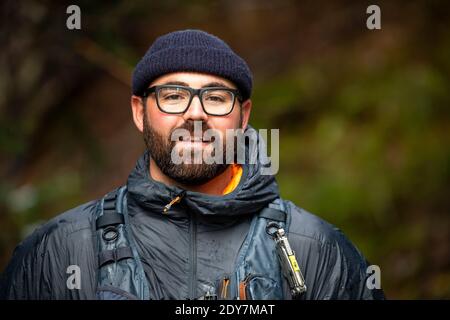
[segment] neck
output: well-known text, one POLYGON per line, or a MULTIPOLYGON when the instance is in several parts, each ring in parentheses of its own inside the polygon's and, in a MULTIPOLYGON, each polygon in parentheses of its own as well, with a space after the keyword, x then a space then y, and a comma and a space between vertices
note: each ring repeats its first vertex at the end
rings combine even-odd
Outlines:
POLYGON ((151 176, 154 180, 158 181, 170 186, 176 186, 186 190, 203 193, 211 195, 222 195, 223 191, 232 179, 232 175, 231 166, 228 166, 226 170, 222 173, 214 178, 203 184, 194 186, 190 185, 185 185, 180 183, 176 181, 164 174, 151 157, 150 156, 149 167, 149 172, 151 176))

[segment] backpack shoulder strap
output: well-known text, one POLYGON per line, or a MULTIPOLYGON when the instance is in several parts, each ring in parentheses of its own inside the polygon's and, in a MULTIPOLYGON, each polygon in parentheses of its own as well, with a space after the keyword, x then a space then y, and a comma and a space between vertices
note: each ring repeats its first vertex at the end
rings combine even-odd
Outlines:
POLYGON ((97 298, 103 300, 114 300, 149 299, 149 288, 132 233, 127 210, 127 189, 125 185, 104 196, 100 202, 97 209, 94 225, 95 230, 98 254, 98 267, 97 298))
MULTIPOLYGON (((283 210, 283 204, 279 198, 272 203, 264 208, 257 214, 253 216, 246 238, 241 246, 236 259, 234 275, 230 280, 228 287, 230 293, 227 297, 243 300, 264 300, 269 299, 274 300, 283 299, 283 294, 281 268, 276 251, 276 244, 266 230, 269 223, 274 223, 284 228, 288 213, 283 210)), ((220 293, 218 297, 223 298, 220 293)))
POLYGON ((276 251, 283 275, 289 285, 291 297, 293 299, 300 299, 302 295, 306 290, 305 280, 298 264, 295 254, 290 245, 288 238, 288 234, 291 218, 284 202, 281 198, 278 198, 261 211, 259 215, 260 218, 265 218, 267 222, 266 230, 273 238, 276 244, 276 251))
POLYGON ((279 222, 282 222, 286 223, 287 219, 287 212, 286 212, 284 204, 281 199, 276 199, 266 207, 260 211, 259 216, 260 217, 279 222))
POLYGON ((286 206, 285 202, 282 198, 278 198, 273 201, 266 207, 262 209, 258 215, 259 218, 264 218, 270 222, 274 222, 280 224, 284 229, 287 235, 291 222, 291 216, 289 208, 286 206))

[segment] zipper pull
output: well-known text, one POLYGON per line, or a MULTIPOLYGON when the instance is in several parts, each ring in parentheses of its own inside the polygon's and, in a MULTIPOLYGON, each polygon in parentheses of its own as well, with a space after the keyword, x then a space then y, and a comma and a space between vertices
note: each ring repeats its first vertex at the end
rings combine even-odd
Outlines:
POLYGON ((174 204, 179 203, 184 196, 186 192, 184 191, 182 191, 166 205, 164 206, 163 211, 164 214, 168 214, 167 213, 174 204))
POLYGON ((221 299, 228 299, 228 289, 230 281, 230 279, 228 278, 224 278, 222 281, 221 291, 220 295, 221 299))

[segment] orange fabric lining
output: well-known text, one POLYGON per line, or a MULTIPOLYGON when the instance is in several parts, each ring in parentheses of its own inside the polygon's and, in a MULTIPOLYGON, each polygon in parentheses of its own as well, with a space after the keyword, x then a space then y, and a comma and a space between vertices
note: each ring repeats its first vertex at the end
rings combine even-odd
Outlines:
POLYGON ((222 194, 225 195, 232 192, 237 186, 239 184, 242 174, 243 170, 241 165, 236 164, 232 164, 231 167, 232 174, 232 178, 229 183, 224 190, 222 194))

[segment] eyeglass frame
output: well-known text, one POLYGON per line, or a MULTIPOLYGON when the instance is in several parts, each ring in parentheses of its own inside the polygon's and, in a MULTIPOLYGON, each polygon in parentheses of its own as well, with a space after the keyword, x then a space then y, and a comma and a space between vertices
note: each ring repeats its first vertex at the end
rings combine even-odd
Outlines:
POLYGON ((164 113, 169 114, 184 114, 189 108, 191 104, 194 97, 198 96, 203 110, 207 115, 212 116, 220 116, 220 117, 229 115, 234 109, 236 99, 242 103, 243 101, 242 96, 239 91, 239 90, 226 87, 207 87, 196 89, 187 86, 175 85, 171 85, 156 85, 146 89, 141 96, 144 100, 144 103, 146 103, 146 99, 151 95, 149 94, 155 93, 155 99, 159 110, 164 113), (189 91, 190 95, 190 99, 188 103, 186 108, 181 112, 167 112, 163 110, 159 104, 158 91, 162 88, 180 88, 189 91), (219 115, 213 114, 208 113, 205 108, 203 104, 202 98, 204 91, 210 91, 213 90, 219 90, 228 91, 233 94, 233 101, 231 109, 228 113, 219 115))

